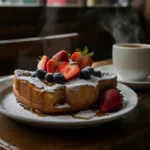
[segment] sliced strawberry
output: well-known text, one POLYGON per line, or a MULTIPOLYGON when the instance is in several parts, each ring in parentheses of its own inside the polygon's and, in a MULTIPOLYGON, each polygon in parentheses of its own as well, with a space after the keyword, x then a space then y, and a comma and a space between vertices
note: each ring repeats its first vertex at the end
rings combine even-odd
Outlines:
POLYGON ((74 64, 70 64, 69 62, 64 62, 64 63, 60 65, 60 71, 64 76, 66 81, 70 81, 69 80, 77 78, 79 76, 80 68, 79 69, 78 65, 74 64))
POLYGON ((87 66, 91 66, 93 62, 92 58, 89 56, 93 56, 94 54, 94 52, 88 53, 88 49, 89 48, 85 47, 83 52, 80 51, 80 50, 76 52, 73 53, 71 57, 71 60, 76 61, 78 65, 80 68, 81 69, 85 68, 87 66))
POLYGON ((46 65, 49 60, 49 58, 48 57, 44 55, 44 57, 43 55, 37 66, 38 69, 42 69, 42 70, 46 71, 46 65))
POLYGON ((113 89, 108 89, 110 90, 107 90, 103 93, 102 94, 100 97, 100 111, 106 113, 113 111, 119 110, 122 106, 123 104, 122 100, 122 96, 117 90, 113 89))
POLYGON ((57 53, 52 57, 55 59, 59 61, 61 61, 68 62, 69 60, 69 56, 67 52, 68 51, 62 50, 61 51, 57 53))
POLYGON ((48 73, 52 73, 59 72, 59 66, 63 63, 54 59, 50 59, 47 63, 47 71, 48 73))

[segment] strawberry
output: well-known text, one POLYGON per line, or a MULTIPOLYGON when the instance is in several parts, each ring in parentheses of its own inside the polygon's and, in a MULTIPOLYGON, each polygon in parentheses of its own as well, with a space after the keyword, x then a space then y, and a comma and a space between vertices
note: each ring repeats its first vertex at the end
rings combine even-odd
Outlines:
POLYGON ((80 50, 77 50, 77 52, 74 52, 71 57, 72 60, 77 62, 77 63, 80 68, 81 69, 85 68, 87 66, 91 66, 93 62, 92 58, 89 56, 93 56, 94 54, 94 52, 88 53, 88 47, 86 46, 83 51, 82 53, 80 50))
POLYGON ((49 60, 49 58, 48 57, 44 55, 44 57, 43 55, 40 61, 39 59, 39 62, 37 66, 38 69, 42 69, 42 70, 46 71, 46 65, 49 60))
POLYGON ((59 67, 62 62, 56 60, 52 58, 53 59, 50 59, 47 63, 47 71, 48 73, 52 73, 59 72, 59 67))
POLYGON ((60 65, 60 71, 64 76, 66 81, 70 81, 69 80, 77 78, 79 74, 80 70, 81 69, 77 66, 79 65, 73 64, 68 63, 70 62, 64 62, 64 63, 60 65))
POLYGON ((69 54, 64 50, 59 51, 61 52, 56 53, 53 57, 53 59, 55 59, 59 61, 63 61, 68 62, 69 60, 69 54))
POLYGON ((113 111, 119 110, 122 106, 123 105, 122 100, 122 96, 117 90, 113 89, 109 89, 107 90, 103 93, 102 94, 100 97, 100 111, 106 113, 113 111))

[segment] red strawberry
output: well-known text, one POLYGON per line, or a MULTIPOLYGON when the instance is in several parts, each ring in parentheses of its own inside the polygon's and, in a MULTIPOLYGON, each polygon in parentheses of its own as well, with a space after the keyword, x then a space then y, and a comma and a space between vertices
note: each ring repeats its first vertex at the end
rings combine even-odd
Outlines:
POLYGON ((59 72, 59 68, 60 64, 61 64, 63 63, 54 59, 50 59, 47 63, 47 71, 48 73, 52 73, 59 72))
POLYGON ((49 58, 48 57, 44 55, 45 56, 42 56, 41 60, 39 62, 37 67, 38 69, 42 69, 42 70, 46 71, 46 65, 49 60, 49 58))
POLYGON ((59 51, 61 52, 56 53, 53 57, 55 59, 59 61, 63 61, 68 62, 69 61, 69 57, 68 53, 64 50, 59 51))
POLYGON ((64 76, 66 81, 70 81, 69 80, 77 78, 79 74, 80 70, 81 69, 77 66, 79 65, 73 64, 68 63, 70 62, 64 62, 64 63, 60 65, 60 71, 64 76))
POLYGON ((81 69, 85 68, 87 66, 91 66, 93 62, 92 58, 89 56, 93 56, 94 54, 94 52, 88 53, 88 49, 89 48, 85 47, 83 52, 82 52, 79 50, 78 52, 74 52, 71 57, 72 60, 76 61, 78 65, 80 68, 81 69))
POLYGON ((100 97, 100 111, 105 113, 113 111, 115 111, 121 108, 123 104, 122 101, 122 96, 117 90, 113 89, 108 89, 110 90, 106 90, 100 97))

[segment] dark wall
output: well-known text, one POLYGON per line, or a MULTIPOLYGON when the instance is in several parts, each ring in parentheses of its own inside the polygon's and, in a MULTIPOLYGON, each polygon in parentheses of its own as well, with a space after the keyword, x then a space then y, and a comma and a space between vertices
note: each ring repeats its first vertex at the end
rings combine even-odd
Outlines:
MULTIPOLYGON (((105 18, 106 21, 108 16, 115 16, 118 12, 126 16, 130 16, 134 12, 129 8, 90 8, 84 7, 80 8, 75 8, 47 7, 29 7, 31 8, 25 7, 4 7, 6 8, 0 7, 0 40, 17 39, 23 38, 53 35, 60 34, 76 32, 79 33, 78 37, 76 38, 76 42, 73 42, 70 44, 69 51, 72 52, 77 48, 83 48, 87 45, 90 51, 95 51, 95 56, 93 57, 94 61, 102 60, 106 59, 111 58, 112 50, 112 46, 115 42, 110 32, 106 31, 101 25, 101 20, 105 18)), ((17 61, 20 53, 25 49, 29 49, 27 53, 22 53, 27 57, 32 58, 33 52, 40 48, 35 55, 36 56, 42 54, 44 50, 43 44, 37 47, 29 48, 31 44, 27 44, 21 43, 11 46, 7 44, 2 45, 0 49, 2 52, 0 56, 1 58, 1 64, 5 63, 9 67, 11 71, 5 70, 5 74, 11 73, 16 66, 17 61), (9 58, 12 62, 10 65, 9 58)), ((49 48, 49 54, 52 55, 53 50, 49 48)), ((30 65, 26 68, 35 69, 35 64, 33 67, 29 67, 30 65)), ((59 46, 59 43, 56 44, 56 48, 58 44, 59 46)), ((5 68, 3 65, 1 67, 5 68)))

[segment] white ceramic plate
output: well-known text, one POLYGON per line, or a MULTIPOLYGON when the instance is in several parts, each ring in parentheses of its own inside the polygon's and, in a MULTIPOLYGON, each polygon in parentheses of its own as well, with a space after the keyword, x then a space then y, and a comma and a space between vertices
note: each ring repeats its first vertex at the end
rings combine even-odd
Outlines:
MULTIPOLYGON (((136 81, 126 81, 122 79, 119 75, 117 75, 118 77, 118 82, 122 83, 132 88, 133 89, 150 89, 150 77, 145 81, 138 81, 140 82, 136 81)), ((115 70, 113 65, 108 65, 104 66, 96 68, 98 70, 100 70, 104 72, 110 72, 115 73, 115 70)))
POLYGON ((13 76, 7 78, 0 81, 0 90, 1 88, 0 95, 0 112, 5 115, 15 120, 25 124, 36 126, 54 128, 82 128, 94 126, 98 126, 99 125, 119 118, 122 117, 130 112, 134 109, 137 104, 138 100, 136 93, 125 85, 118 83, 118 87, 121 91, 124 97, 124 105, 122 109, 120 111, 101 116, 96 116, 96 112, 91 110, 82 111, 75 114, 74 113, 75 118, 71 115, 59 115, 51 116, 53 115, 41 116, 37 115, 37 114, 25 109, 17 103, 15 97, 12 92, 12 80, 13 76), (82 118, 87 118, 85 119, 82 118))

